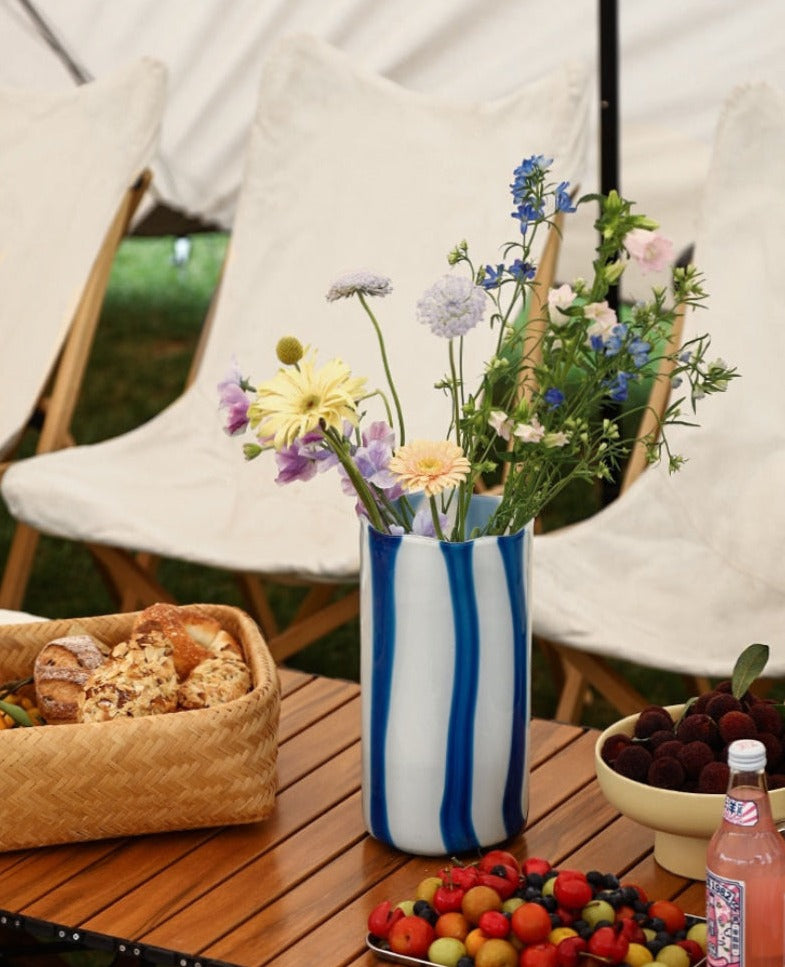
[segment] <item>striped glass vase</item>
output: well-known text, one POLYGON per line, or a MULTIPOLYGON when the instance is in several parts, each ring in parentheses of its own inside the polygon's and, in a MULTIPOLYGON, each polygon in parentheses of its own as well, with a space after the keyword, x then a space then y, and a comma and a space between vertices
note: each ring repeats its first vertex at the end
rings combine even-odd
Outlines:
MULTIPOLYGON (((530 700, 531 630, 529 611, 531 527, 510 535, 450 543, 413 535, 393 536, 382 534, 363 521, 361 568, 361 678, 363 713, 363 809, 367 828, 374 837, 404 851, 426 855, 454 854, 497 844, 519 833, 525 825, 528 796, 528 731, 530 700)), ((487 513, 490 498, 474 498, 473 513, 487 513)))

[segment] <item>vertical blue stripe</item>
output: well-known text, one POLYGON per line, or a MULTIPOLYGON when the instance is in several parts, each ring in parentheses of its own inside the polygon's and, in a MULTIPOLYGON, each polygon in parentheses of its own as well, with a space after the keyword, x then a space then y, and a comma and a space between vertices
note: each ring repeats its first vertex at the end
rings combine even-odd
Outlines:
POLYGON ((503 801, 503 817, 508 836, 517 835, 525 824, 521 801, 528 736, 528 686, 527 609, 524 559, 526 530, 497 538, 506 578, 512 624, 513 671, 514 681, 509 763, 503 801))
POLYGON ((386 741, 391 699, 392 676, 395 652, 396 623, 395 618, 395 564, 402 538, 380 534, 369 527, 367 531, 371 572, 373 633, 372 650, 370 723, 370 777, 369 816, 372 835, 384 841, 392 844, 387 807, 386 776, 386 741))
POLYGON ((445 560, 450 588, 454 629, 454 674, 446 752, 445 782, 440 812, 442 836, 450 851, 461 851, 480 846, 474 827, 472 817, 474 747, 474 729, 479 672, 479 629, 477 607, 472 568, 473 558, 473 542, 449 543, 442 542, 440 546, 445 560))

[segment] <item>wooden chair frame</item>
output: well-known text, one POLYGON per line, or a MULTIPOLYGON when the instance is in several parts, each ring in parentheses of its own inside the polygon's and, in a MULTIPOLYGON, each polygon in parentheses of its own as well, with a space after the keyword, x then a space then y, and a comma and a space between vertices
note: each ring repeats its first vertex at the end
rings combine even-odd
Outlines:
MULTIPOLYGON (((72 419, 78 401, 113 263, 119 245, 128 230, 130 222, 152 179, 152 173, 146 169, 126 192, 104 239, 83 290, 61 350, 32 416, 30 426, 39 430, 35 454, 51 452, 74 444, 72 433, 72 419)), ((27 524, 17 523, 14 530, 0 588, 0 607, 12 610, 21 610, 40 534, 27 524)), ((0 478, 13 461, 14 452, 0 465, 0 478)))

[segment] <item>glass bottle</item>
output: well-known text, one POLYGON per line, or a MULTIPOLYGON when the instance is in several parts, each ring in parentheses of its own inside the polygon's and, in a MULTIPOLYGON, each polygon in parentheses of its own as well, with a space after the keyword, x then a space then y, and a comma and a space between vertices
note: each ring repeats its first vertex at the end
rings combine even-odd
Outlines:
POLYGON ((783 967, 785 963, 785 842, 773 822, 765 775, 766 749, 762 742, 750 739, 733 741, 728 748, 729 780, 722 822, 711 839, 707 853, 706 900, 708 936, 707 967, 783 967))

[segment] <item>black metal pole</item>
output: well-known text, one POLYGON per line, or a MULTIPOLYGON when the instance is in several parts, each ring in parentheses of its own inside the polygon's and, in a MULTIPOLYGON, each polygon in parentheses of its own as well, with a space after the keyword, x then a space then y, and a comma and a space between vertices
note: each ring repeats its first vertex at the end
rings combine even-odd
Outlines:
MULTIPOLYGON (((600 191, 604 196, 612 189, 620 190, 619 105, 619 53, 617 0, 599 0, 599 21, 598 25, 599 41, 599 118, 600 140, 600 191)), ((603 480, 600 490, 600 499, 603 507, 617 498, 619 493, 619 485, 603 480)), ((608 303, 611 308, 618 310, 620 299, 620 286, 613 286, 608 293, 608 303)), ((613 420, 619 416, 620 406, 609 402, 603 408, 603 415, 613 420)))
MULTIPOLYGON (((612 189, 620 190, 619 108, 619 65, 617 0, 599 0, 599 79, 600 181, 600 192, 605 195, 612 189)), ((613 308, 619 293, 614 289, 608 294, 614 298, 613 308)))

